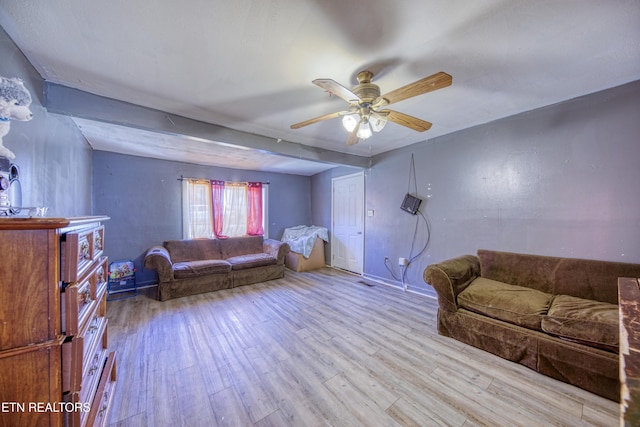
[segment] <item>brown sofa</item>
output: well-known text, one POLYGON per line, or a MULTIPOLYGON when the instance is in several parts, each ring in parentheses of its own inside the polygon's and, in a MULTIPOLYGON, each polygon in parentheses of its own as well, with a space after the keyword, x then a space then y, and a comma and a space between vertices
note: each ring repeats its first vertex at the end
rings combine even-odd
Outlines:
POLYGON ((618 350, 619 324, 617 288, 617 277, 640 277, 640 264, 634 264, 520 254, 478 249, 477 256, 466 255, 427 266, 423 279, 436 290, 438 298, 438 333, 444 335, 526 366, 548 376, 574 385, 614 401, 619 401, 620 395, 618 350))
POLYGON ((288 244, 272 239, 265 239, 261 236, 246 236, 221 239, 174 240, 164 242, 162 246, 154 246, 147 251, 144 261, 144 267, 156 270, 158 274, 158 299, 164 301, 174 298, 218 290, 275 279, 283 277, 285 268, 284 261, 290 250, 288 244))

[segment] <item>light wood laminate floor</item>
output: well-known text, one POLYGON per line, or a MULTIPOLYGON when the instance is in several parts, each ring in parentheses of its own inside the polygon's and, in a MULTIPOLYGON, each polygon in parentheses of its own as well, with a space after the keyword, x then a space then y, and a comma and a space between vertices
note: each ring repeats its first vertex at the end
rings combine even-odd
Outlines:
POLYGON ((366 284, 360 277, 327 268, 312 272, 298 273, 287 270, 283 279, 163 302, 155 301, 155 291, 149 289, 134 298, 108 302, 109 347, 117 351, 117 385, 109 421, 111 426, 466 426, 617 426, 619 405, 436 333, 437 301, 376 283, 366 284))

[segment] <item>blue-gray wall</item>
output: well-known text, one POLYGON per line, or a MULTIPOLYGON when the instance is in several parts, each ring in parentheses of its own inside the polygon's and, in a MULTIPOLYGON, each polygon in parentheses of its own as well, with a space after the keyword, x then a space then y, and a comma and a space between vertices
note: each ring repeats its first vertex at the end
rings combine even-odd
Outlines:
MULTIPOLYGON (((405 280, 412 288, 430 291, 421 278, 426 265, 481 248, 640 263, 640 166, 640 81, 630 84, 451 134, 375 157, 372 167, 365 171, 366 209, 374 211, 374 216, 366 218, 365 275, 395 281, 383 262, 385 256, 391 259, 390 267, 398 277, 397 258, 415 255, 426 242, 426 227, 421 217, 406 214, 398 208, 407 190, 413 190, 409 175, 411 155, 415 160, 418 195, 424 199, 422 209, 430 224, 431 240, 426 252, 409 266, 405 280)), ((22 78, 33 95, 33 121, 12 123, 12 131, 3 139, 6 146, 16 153, 23 190, 23 205, 50 207, 49 216, 104 214, 113 217, 107 224, 106 252, 112 260, 139 258, 147 247, 167 239, 180 237, 179 175, 233 180, 270 181, 270 237, 280 238, 283 228, 304 223, 331 227, 331 178, 355 172, 353 168, 338 168, 309 178, 305 177, 206 167, 92 151, 70 118, 49 113, 42 106, 43 81, 4 31, 0 29, 0 72, 1 76, 22 78)))
MULTIPOLYGON (((389 256, 394 273, 399 277, 398 257, 409 257, 413 242, 415 255, 426 241, 426 227, 422 218, 404 213, 399 207, 408 189, 413 190, 409 175, 412 154, 416 167, 417 195, 424 200, 421 208, 430 223, 431 239, 427 251, 408 268, 406 278, 410 288, 431 291, 422 280, 423 269, 429 264, 463 254, 474 254, 478 248, 627 262, 640 262, 640 104, 640 81, 479 126, 390 152, 374 158, 373 166, 365 171, 366 209, 374 211, 374 217, 366 217, 365 258, 365 275, 396 282, 384 265, 384 257, 389 256), (419 232, 414 241, 417 220, 419 232)), ((330 178, 336 176, 335 169, 312 177, 312 209, 315 220, 330 224, 330 178)))
POLYGON ((67 117, 48 113, 42 106, 43 80, 0 26, 0 76, 11 78, 16 77, 22 79, 30 92, 33 100, 31 107, 33 118, 30 122, 11 121, 11 131, 3 139, 4 146, 10 149, 17 157, 12 161, 20 168, 20 180, 23 196, 23 206, 45 206, 49 208, 48 216, 79 216, 92 214, 91 197, 91 188, 92 150, 73 122, 67 117))
POLYGON ((156 276, 142 268, 142 257, 149 247, 160 244, 165 240, 182 239, 181 177, 202 178, 235 181, 250 181, 269 182, 268 210, 270 238, 280 239, 285 228, 310 223, 311 219, 311 178, 303 176, 194 165, 186 163, 158 160, 99 151, 95 151, 93 157, 93 202, 97 213, 109 216, 110 220, 106 224, 105 251, 111 261, 133 259, 138 269, 138 280, 143 284, 154 281, 156 276))

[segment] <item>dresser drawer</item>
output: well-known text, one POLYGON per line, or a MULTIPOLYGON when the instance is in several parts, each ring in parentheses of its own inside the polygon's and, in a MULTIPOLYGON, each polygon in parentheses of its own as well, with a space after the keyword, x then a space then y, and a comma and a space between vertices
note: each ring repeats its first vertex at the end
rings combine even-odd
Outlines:
POLYGON ((93 255, 94 259, 98 258, 103 254, 104 242, 104 226, 99 226, 93 230, 93 243, 94 251, 93 255))
POLYGON ((80 402, 91 402, 95 396, 98 384, 108 352, 107 348, 99 346, 95 351, 95 352, 89 361, 89 364, 85 367, 86 371, 82 381, 80 392, 80 402))
MULTIPOLYGON (((95 307, 96 301, 101 301, 101 294, 106 294, 107 284, 107 257, 102 257, 85 276, 78 282, 67 286, 62 294, 61 302, 62 306, 61 313, 61 325, 63 332, 69 335, 77 335, 84 327, 95 307)), ((105 307, 101 307, 101 315, 105 315, 106 311, 105 307)), ((102 305, 106 306, 106 302, 102 305)))
POLYGON ((104 225, 99 227, 73 232, 66 233, 62 238, 61 249, 61 281, 68 283, 76 282, 90 268, 94 261, 102 255, 104 244, 104 225))
POLYGON ((62 380, 63 392, 72 392, 80 390, 81 385, 84 374, 88 371, 91 356, 102 341, 104 341, 106 347, 106 327, 107 323, 106 312, 106 304, 107 288, 106 283, 99 283, 96 298, 87 311, 89 313, 85 320, 84 314, 80 323, 78 334, 74 336, 69 336, 62 346, 62 380))
POLYGON ((102 291, 106 292, 108 285, 108 257, 101 257, 98 261, 97 265, 92 269, 89 275, 89 279, 92 284, 96 294, 96 299, 99 299, 98 296, 102 291))
POLYGON ((83 372, 83 378, 88 374, 92 372, 93 363, 101 348, 107 349, 107 336, 106 334, 108 319, 101 317, 97 319, 97 325, 95 330, 93 330, 93 326, 88 329, 87 334, 83 338, 85 346, 82 354, 83 372))
POLYGON ((82 360, 84 345, 82 337, 75 337, 68 341, 65 341, 62 345, 62 354, 61 358, 62 374, 62 392, 67 393, 79 390, 81 382, 82 360))
POLYGON ((79 335, 73 337, 69 340, 64 342, 62 349, 62 382, 63 392, 73 392, 80 391, 86 378, 95 373, 95 363, 100 357, 101 350, 107 347, 107 337, 106 333, 108 320, 104 317, 94 317, 88 324, 86 330, 79 335))
POLYGON ((108 420, 108 414, 115 389, 116 375, 116 353, 112 352, 108 354, 105 350, 97 381, 95 382, 91 400, 86 400, 82 391, 67 394, 65 398, 65 402, 72 402, 74 406, 83 409, 78 411, 67 413, 65 416, 65 424, 69 427, 104 426, 108 420))
POLYGON ((111 352, 108 357, 104 367, 94 399, 87 420, 87 425, 97 427, 106 426, 108 421, 108 415, 115 389, 116 377, 116 357, 115 352, 111 352))
POLYGON ((62 319, 61 323, 63 332, 69 335, 76 335, 88 320, 92 311, 96 305, 95 301, 96 293, 92 284, 88 277, 86 279, 67 287, 62 295, 62 306, 61 313, 62 319))

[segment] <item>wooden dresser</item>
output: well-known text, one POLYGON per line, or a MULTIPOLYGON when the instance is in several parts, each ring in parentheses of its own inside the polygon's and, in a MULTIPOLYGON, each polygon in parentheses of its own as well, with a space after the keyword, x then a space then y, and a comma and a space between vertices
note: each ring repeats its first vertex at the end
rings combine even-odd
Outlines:
POLYGON ((0 426, 89 426, 106 424, 116 378, 115 352, 108 352, 106 306, 107 280, 107 258, 103 255, 104 223, 109 217, 96 216, 67 218, 0 218, 0 426))

